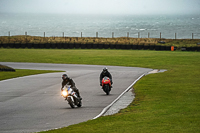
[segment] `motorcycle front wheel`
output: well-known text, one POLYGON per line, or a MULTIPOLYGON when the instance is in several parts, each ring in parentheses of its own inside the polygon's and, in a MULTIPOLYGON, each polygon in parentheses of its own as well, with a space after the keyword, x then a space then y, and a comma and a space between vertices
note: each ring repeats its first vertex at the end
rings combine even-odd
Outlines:
POLYGON ((104 90, 108 96, 110 94, 110 90, 109 85, 105 85, 104 88, 104 90))
POLYGON ((80 100, 77 106, 80 107, 82 106, 82 104, 81 100, 80 100))
POLYGON ((69 97, 68 96, 67 100, 69 104, 71 107, 72 108, 76 107, 75 106, 75 105, 71 98, 69 97))

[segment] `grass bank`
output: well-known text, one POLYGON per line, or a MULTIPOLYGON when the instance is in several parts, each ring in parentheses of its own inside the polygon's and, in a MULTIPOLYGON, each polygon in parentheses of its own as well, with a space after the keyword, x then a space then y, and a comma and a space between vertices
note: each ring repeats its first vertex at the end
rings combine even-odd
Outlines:
POLYGON ((168 71, 161 73, 148 75, 144 77, 134 85, 134 91, 136 95, 135 99, 127 108, 122 110, 117 114, 110 116, 106 116, 93 120, 70 126, 56 130, 44 131, 49 133, 64 132, 83 132, 81 133, 96 132, 102 133, 109 132, 109 133, 134 132, 200 132, 200 81, 199 83, 200 75, 200 53, 196 52, 164 51, 165 52, 157 51, 123 50, 53 50, 37 49, 39 50, 31 49, 0 49, 0 61, 29 62, 57 63, 80 64, 116 65, 121 66, 144 67, 158 69, 167 69, 168 71))
POLYGON ((88 44, 86 43, 99 44, 119 44, 138 45, 160 45, 159 41, 160 42, 164 42, 166 43, 161 45, 166 46, 174 46, 178 48, 179 49, 182 47, 199 47, 198 43, 200 43, 200 39, 178 39, 152 38, 136 38, 126 37, 110 38, 106 38, 88 37, 48 37, 30 36, 21 35, 17 36, 1 36, 0 38, 0 42, 1 44, 18 43, 22 44, 31 43, 41 44, 48 43, 75 43, 88 44))
POLYGON ((21 77, 25 76, 38 74, 49 73, 58 72, 62 72, 60 71, 43 70, 31 70, 21 69, 17 69, 13 72, 9 71, 0 71, 0 81, 3 80, 14 78, 21 77))

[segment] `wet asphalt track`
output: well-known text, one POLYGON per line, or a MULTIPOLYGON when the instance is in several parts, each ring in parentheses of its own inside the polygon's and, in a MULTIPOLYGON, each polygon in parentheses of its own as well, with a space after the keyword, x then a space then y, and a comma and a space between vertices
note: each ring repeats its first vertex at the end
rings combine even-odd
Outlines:
POLYGON ((104 66, 92 65, 82 65, 60 64, 31 63, 20 63, 4 62, 0 62, 0 64, 5 65, 12 67, 16 69, 26 69, 49 70, 62 70, 66 71, 69 76, 75 81, 77 87, 80 91, 82 98, 83 105, 81 108, 77 108, 71 109, 68 104, 60 94, 61 82, 61 75, 66 72, 57 73, 43 74, 35 75, 0 81, 0 133, 31 132, 35 132, 63 127, 74 124, 86 121, 92 119, 96 116, 108 105, 114 100, 130 85, 141 75, 148 72, 153 69, 140 68, 132 67, 127 67, 107 66, 108 70, 109 70, 113 77, 113 88, 110 95, 108 96, 100 89, 99 80, 99 75, 102 70, 104 66))

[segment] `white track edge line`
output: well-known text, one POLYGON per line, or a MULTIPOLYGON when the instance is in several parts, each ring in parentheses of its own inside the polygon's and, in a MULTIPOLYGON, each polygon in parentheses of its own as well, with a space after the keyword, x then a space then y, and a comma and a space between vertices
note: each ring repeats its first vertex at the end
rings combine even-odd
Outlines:
POLYGON ((142 74, 139 78, 134 81, 129 87, 116 98, 113 102, 103 109, 101 113, 92 119, 96 119, 103 115, 111 106, 115 103, 127 92, 128 92, 135 83, 144 76, 146 75, 144 74, 142 74))

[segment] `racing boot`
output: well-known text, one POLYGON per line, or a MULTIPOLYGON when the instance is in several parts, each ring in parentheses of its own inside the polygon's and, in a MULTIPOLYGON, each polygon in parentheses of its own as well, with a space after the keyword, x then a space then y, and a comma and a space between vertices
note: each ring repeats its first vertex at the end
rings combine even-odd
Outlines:
POLYGON ((78 90, 76 91, 78 92, 76 92, 80 100, 82 100, 82 99, 78 90))

